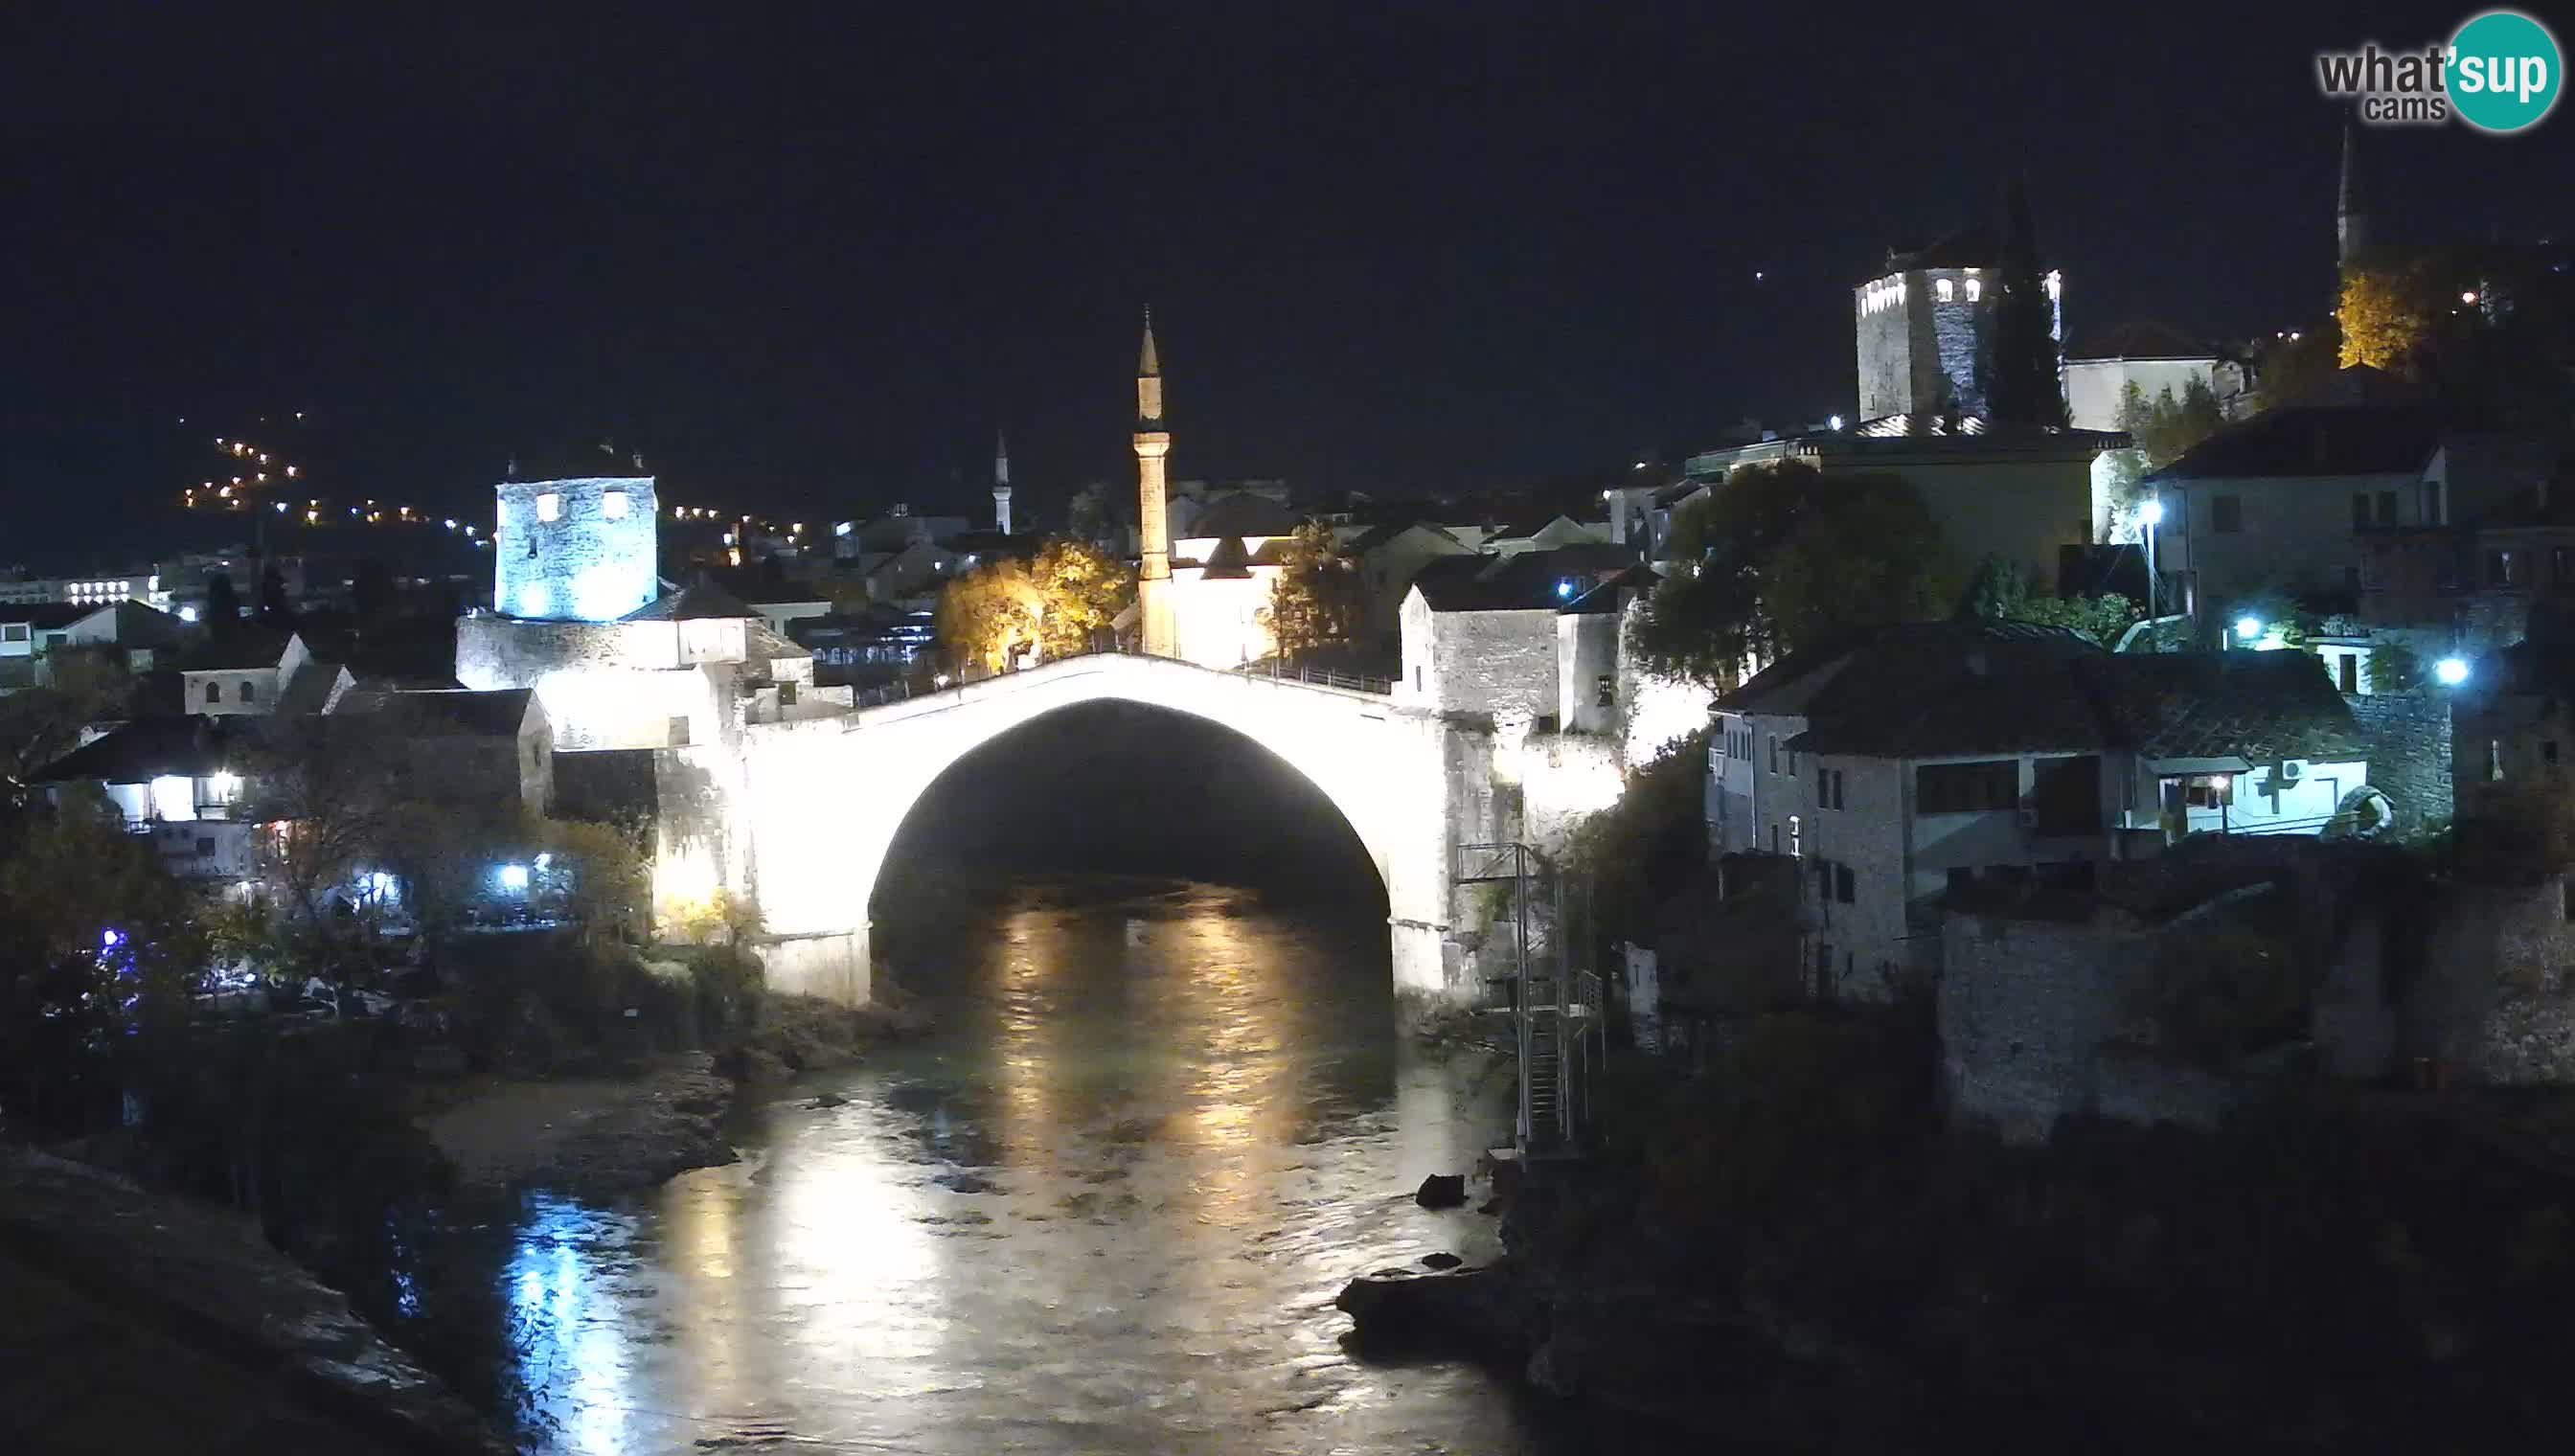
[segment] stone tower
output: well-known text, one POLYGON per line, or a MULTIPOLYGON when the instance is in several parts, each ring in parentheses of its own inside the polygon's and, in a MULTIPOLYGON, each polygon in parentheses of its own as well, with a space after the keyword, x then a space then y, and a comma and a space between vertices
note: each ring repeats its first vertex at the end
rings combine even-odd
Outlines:
MULTIPOLYGON (((1988 406, 1978 373, 2001 293, 2003 237, 1991 228, 1971 228, 1911 252, 1891 249, 1880 273, 1852 291, 1858 382, 1858 417, 1861 421, 1896 415, 1939 415, 1951 409, 1968 416, 1983 416, 1988 406)), ((2048 302, 2051 337, 2062 347, 2062 276, 2053 269, 2042 271, 2041 283, 2048 302)))
POLYGON ((2367 215, 2360 205, 2356 173, 2356 139, 2353 127, 2346 121, 2343 133, 2336 216, 2338 263, 2347 270, 2369 246, 2367 215))
POLYGON ((608 623, 653 602, 658 594, 658 512, 654 478, 643 470, 640 456, 620 457, 603 442, 597 452, 583 451, 524 470, 514 461, 511 478, 498 485, 494 541, 496 610, 507 617, 541 620, 608 623))
POLYGON ((1164 422, 1163 382, 1149 308, 1146 312, 1138 370, 1138 414, 1133 443, 1139 462, 1139 509, 1140 545, 1139 615, 1142 650, 1147 656, 1172 657, 1179 651, 1172 598, 1166 468, 1171 439, 1164 422))
POLYGON ((1011 500, 1013 495, 1006 437, 997 433, 997 440, 994 481, 992 492, 995 508, 997 532, 1005 536, 1012 534, 1011 500))

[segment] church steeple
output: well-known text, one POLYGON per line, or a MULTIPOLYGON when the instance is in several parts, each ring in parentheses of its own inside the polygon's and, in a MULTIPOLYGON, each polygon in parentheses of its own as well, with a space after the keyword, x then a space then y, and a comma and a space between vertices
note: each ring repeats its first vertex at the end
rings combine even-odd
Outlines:
POLYGON ((1177 628, 1172 601, 1166 467, 1171 438, 1164 424, 1163 380, 1151 315, 1147 308, 1138 366, 1138 415, 1133 444, 1139 461, 1139 618, 1142 651, 1149 656, 1178 657, 1177 628))
POLYGON ((1013 496, 1006 436, 997 431, 994 483, 992 493, 995 505, 997 529, 1004 537, 1012 533, 1011 501, 1013 496))
POLYGON ((2347 269, 2369 245, 2366 213, 2361 207, 2356 168, 2356 132, 2347 120, 2343 130, 2336 217, 2338 262, 2347 269))

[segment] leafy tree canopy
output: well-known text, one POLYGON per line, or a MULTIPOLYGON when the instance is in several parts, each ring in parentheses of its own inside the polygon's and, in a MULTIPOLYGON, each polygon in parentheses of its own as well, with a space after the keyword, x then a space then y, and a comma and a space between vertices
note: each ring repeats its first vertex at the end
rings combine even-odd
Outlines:
POLYGON ((2034 592, 2023 570, 2013 563, 1988 559, 1969 593, 1968 608, 1974 615, 1997 621, 2019 622, 2070 629, 2105 647, 2115 647, 2121 636, 2141 615, 2136 603, 2122 594, 2106 593, 2095 596, 2058 597, 2034 592))
POLYGON ((1730 684, 1748 658, 1772 659, 1856 629, 1943 617, 1956 602, 1962 577, 1918 492, 1898 477, 1860 474, 1826 477, 1800 462, 1779 462, 1740 469, 1675 515, 1671 540, 1672 570, 1649 599, 1635 643, 1652 667, 1716 686, 1730 684))
POLYGON ((989 563, 953 581, 942 595, 936 620, 941 641, 960 667, 973 664, 998 673, 1026 650, 1043 660, 1073 655, 1090 649, 1134 595, 1134 574, 1122 563, 1088 542, 1059 538, 1048 541, 1031 562, 1008 559, 989 563))
POLYGON ((1327 526, 1310 520, 1296 528, 1282 548, 1282 572, 1274 587, 1271 605, 1262 611, 1280 657, 1294 662, 1327 647, 1351 642, 1362 614, 1357 565, 1335 542, 1327 526))

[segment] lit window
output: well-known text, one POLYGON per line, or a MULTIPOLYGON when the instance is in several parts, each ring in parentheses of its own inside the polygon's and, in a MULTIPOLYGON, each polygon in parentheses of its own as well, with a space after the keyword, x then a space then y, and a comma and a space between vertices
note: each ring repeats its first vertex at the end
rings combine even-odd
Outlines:
POLYGON ((621 490, 609 490, 603 493, 602 502, 602 514, 606 520, 625 520, 629 510, 629 502, 627 493, 621 490))
POLYGON ((541 522, 554 522, 561 518, 562 499, 559 493, 541 493, 536 499, 537 518, 541 522))
POLYGON ((1951 280, 1944 278, 1936 281, 1936 292, 1938 301, 1942 303, 1948 303, 1953 301, 1954 286, 1951 280))
POLYGON ((1979 301, 1981 293, 1981 280, 1969 277, 1965 282, 1965 292, 1966 300, 1971 303, 1979 301))

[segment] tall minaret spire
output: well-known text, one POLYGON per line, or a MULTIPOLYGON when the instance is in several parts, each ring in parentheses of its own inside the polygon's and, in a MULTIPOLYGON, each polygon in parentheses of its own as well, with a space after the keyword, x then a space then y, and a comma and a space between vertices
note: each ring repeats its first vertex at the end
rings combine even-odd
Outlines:
POLYGON ((2368 239, 2367 216, 2360 203, 2356 171, 2356 133, 2351 123, 2346 121, 2343 132, 2336 218, 2338 261, 2343 268, 2349 268, 2369 245, 2368 239))
POLYGON ((1162 372, 1149 307, 1146 311, 1138 368, 1138 411, 1133 444, 1139 460, 1139 501, 1140 549, 1139 612, 1142 651, 1148 656, 1171 657, 1178 656, 1176 625, 1172 606, 1166 464, 1171 438, 1165 427, 1162 372))
POLYGON ((1006 436, 997 431, 994 483, 992 491, 996 515, 996 529, 1005 537, 1012 533, 1011 501, 1013 496, 1006 436))

